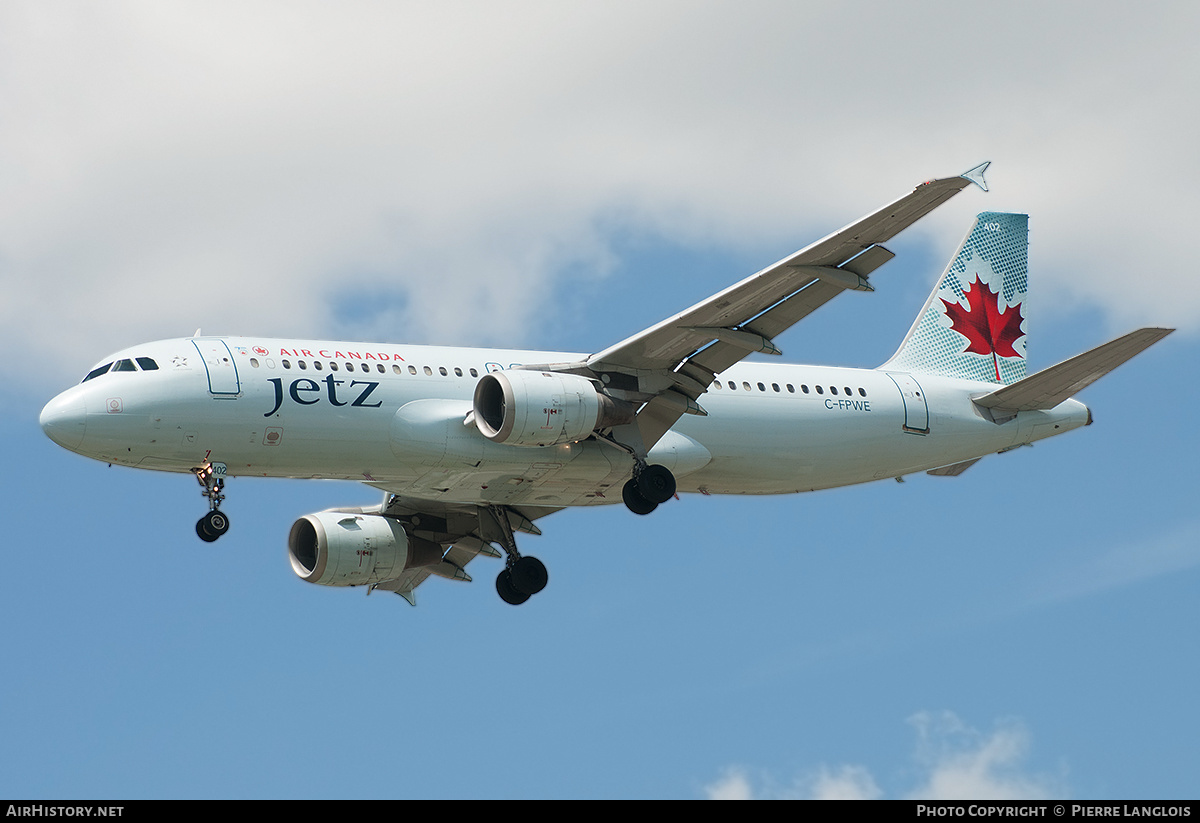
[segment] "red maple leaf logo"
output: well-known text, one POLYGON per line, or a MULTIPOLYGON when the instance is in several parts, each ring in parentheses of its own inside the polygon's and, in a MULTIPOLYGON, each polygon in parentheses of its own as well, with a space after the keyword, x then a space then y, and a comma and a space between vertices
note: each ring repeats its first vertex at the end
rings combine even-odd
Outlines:
POLYGON ((1019 303, 1002 311, 999 307, 999 294, 990 290, 977 275, 964 292, 968 306, 965 310, 960 303, 942 298, 946 314, 951 320, 951 329, 967 338, 968 345, 964 352, 993 356, 997 382, 1001 381, 997 356, 1021 357, 1012 345, 1025 334, 1020 328, 1023 321, 1019 303))

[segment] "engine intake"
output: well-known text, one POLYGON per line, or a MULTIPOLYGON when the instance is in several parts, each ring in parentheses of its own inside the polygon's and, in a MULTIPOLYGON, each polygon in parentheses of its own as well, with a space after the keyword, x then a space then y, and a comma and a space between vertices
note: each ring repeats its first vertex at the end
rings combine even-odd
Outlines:
POLYGON ((490 373, 481 378, 475 389, 473 404, 475 424, 482 435, 493 442, 522 446, 546 446, 585 439, 595 430, 634 421, 634 409, 630 403, 614 399, 597 391, 594 382, 578 375, 540 371, 505 370, 490 373))

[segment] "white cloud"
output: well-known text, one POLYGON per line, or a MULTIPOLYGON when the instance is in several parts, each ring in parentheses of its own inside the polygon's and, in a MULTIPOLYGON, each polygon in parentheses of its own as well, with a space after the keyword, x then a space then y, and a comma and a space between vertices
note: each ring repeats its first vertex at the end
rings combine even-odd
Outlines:
POLYGON ((770 775, 762 777, 755 783, 743 767, 727 769, 720 779, 704 789, 709 799, 877 799, 887 794, 913 799, 939 800, 1032 799, 1066 796, 1066 783, 1061 777, 1030 773, 1025 763, 1030 747, 1029 735, 1022 725, 1014 721, 1000 722, 991 733, 982 733, 966 725, 952 712, 921 712, 908 719, 917 732, 917 743, 911 764, 902 770, 915 776, 915 786, 887 793, 880 788, 869 769, 860 765, 821 766, 782 789, 770 775))
POLYGON ((810 783, 809 798, 820 800, 861 800, 878 799, 883 795, 868 770, 860 766, 843 766, 833 769, 823 766, 810 783))
POLYGON ((726 770, 722 777, 715 782, 705 787, 706 797, 711 800, 749 800, 753 799, 749 778, 741 769, 731 768, 726 770))
POLYGON ((843 766, 832 769, 822 765, 815 773, 796 780, 787 785, 779 785, 768 775, 760 776, 757 790, 747 769, 740 767, 728 767, 718 780, 704 787, 705 798, 712 800, 795 799, 846 800, 878 799, 881 793, 869 771, 860 766, 843 766))
MULTIPOLYGON (((0 8, 0 258, 0 347, 33 349, 76 372, 102 351, 148 337, 187 334, 200 324, 213 332, 356 336, 438 342, 521 343, 535 319, 567 326, 550 308, 569 285, 603 275, 612 262, 612 236, 630 228, 682 242, 731 247, 805 243, 928 177, 994 160, 993 194, 966 207, 1033 211, 1033 262, 1048 302, 1099 305, 1115 327, 1144 320, 1200 327, 1200 293, 1184 243, 1198 208, 1197 161, 1188 142, 1199 115, 1186 105, 1200 68, 1188 38, 1200 20, 1192 6, 1110 10, 1079 31, 1079 9, 1070 5, 979 7, 937 1, 857 10, 833 2, 732 4, 648 3, 253 3, 195 5, 132 1, 105 5, 11 2, 0 8)), ((922 230, 954 242, 966 222, 961 211, 932 218, 922 230)))
POLYGON ((989 799, 1002 800, 1033 799, 1063 796, 1064 788, 1059 778, 1029 774, 1024 771, 1024 764, 1030 745, 1028 732, 1020 724, 1010 721, 1001 723, 988 735, 967 726, 952 712, 920 712, 908 721, 919 731, 915 762, 923 769, 923 781, 906 795, 911 798, 945 800, 968 799, 989 799))

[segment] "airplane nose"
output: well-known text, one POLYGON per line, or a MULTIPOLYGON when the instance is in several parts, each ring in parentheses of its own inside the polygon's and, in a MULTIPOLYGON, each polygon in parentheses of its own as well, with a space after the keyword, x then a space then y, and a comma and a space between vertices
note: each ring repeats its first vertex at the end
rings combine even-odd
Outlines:
POLYGON ((85 402, 82 393, 73 390, 69 390, 52 399, 41 411, 39 422, 46 435, 61 446, 70 450, 76 450, 82 442, 84 436, 86 420, 85 402))

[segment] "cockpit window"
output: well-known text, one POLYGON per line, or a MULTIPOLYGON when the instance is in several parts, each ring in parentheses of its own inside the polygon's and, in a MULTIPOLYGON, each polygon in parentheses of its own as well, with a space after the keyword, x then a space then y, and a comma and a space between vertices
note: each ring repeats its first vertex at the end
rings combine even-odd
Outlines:
POLYGON ((107 363, 89 372, 81 382, 86 382, 107 373, 112 365, 112 363, 107 363))
POLYGON ((86 382, 110 372, 136 372, 140 370, 147 371, 160 370, 156 361, 148 357, 139 357, 130 359, 121 359, 113 363, 107 363, 89 372, 81 382, 86 382))

